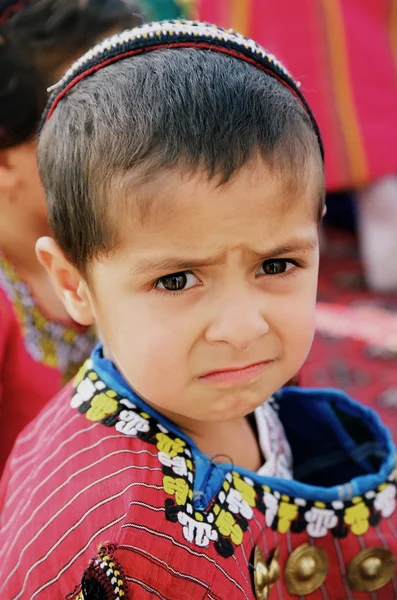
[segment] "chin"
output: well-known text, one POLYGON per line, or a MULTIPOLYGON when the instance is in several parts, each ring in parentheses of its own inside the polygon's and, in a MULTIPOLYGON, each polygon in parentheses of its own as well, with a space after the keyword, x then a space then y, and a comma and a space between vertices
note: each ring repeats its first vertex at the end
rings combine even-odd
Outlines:
POLYGON ((264 403, 268 399, 269 395, 264 395, 254 394, 251 392, 239 392, 235 394, 232 394, 226 399, 219 404, 218 410, 211 415, 211 420, 229 420, 244 417, 253 412, 256 408, 264 403))

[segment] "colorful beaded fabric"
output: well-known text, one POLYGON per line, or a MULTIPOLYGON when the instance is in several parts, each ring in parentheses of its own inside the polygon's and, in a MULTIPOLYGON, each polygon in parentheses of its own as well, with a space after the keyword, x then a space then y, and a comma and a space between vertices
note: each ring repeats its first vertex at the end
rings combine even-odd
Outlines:
POLYGON ((298 534, 306 531, 309 536, 320 539, 330 533, 337 538, 344 538, 349 535, 364 535, 370 527, 376 527, 383 518, 389 518, 396 508, 396 471, 392 472, 384 483, 360 496, 344 501, 324 502, 280 493, 275 486, 262 485, 232 468, 225 473, 221 488, 205 510, 196 510, 194 506, 195 465, 192 451, 187 442, 171 432, 132 401, 119 395, 115 390, 109 388, 93 368, 93 362, 89 359, 75 380, 75 391, 70 404, 92 422, 99 422, 108 427, 114 427, 118 432, 138 439, 156 448, 158 460, 163 472, 163 489, 166 495, 165 506, 165 518, 181 527, 185 539, 199 547, 206 547, 212 543, 218 553, 226 559, 234 554, 236 546, 241 545, 250 520, 254 517, 254 509, 259 510, 264 516, 267 527, 281 534, 298 534))
POLYGON ((63 373, 65 382, 70 380, 76 373, 81 364, 89 354, 95 342, 95 335, 91 332, 80 332, 76 329, 52 321, 46 317, 37 305, 27 284, 22 281, 12 264, 0 252, 0 286, 13 306, 20 325, 26 350, 33 360, 53 368, 59 369, 63 373))
POLYGON ((298 100, 303 105, 309 116, 323 156, 323 147, 319 130, 314 117, 303 95, 299 89, 299 85, 288 71, 277 58, 257 44, 254 40, 245 37, 231 30, 227 30, 206 23, 183 20, 176 20, 151 23, 109 37, 90 50, 74 63, 59 82, 50 88, 51 94, 42 120, 41 129, 50 118, 60 101, 68 94, 71 89, 88 76, 105 67, 122 59, 154 50, 192 48, 208 50, 221 53, 251 64, 277 80, 286 87, 298 100))
POLYGON ((83 575, 81 584, 70 594, 67 596, 67 600, 72 598, 76 600, 91 599, 97 598, 103 600, 128 600, 128 590, 123 569, 118 563, 114 556, 114 546, 111 544, 100 545, 97 556, 92 559, 83 575))

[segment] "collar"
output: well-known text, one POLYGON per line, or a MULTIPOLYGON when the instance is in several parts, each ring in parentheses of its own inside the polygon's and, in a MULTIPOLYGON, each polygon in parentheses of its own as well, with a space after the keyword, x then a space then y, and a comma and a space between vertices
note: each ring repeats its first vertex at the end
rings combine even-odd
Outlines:
MULTIPOLYGON (((351 399, 342 391, 330 389, 307 389, 290 387, 281 389, 275 396, 274 406, 283 425, 292 452, 294 464, 294 478, 290 480, 277 477, 269 477, 234 466, 233 470, 260 485, 265 485, 281 494, 322 502, 348 501, 371 492, 389 480, 395 480, 394 466, 396 450, 390 434, 374 411, 351 399)), ((196 485, 201 490, 203 480, 208 478, 208 470, 212 464, 210 458, 203 454, 192 440, 173 423, 147 404, 134 392, 113 363, 102 355, 102 346, 98 345, 94 350, 87 364, 89 369, 93 369, 105 387, 114 391, 115 397, 124 398, 133 403, 156 423, 182 441, 191 450, 197 469, 196 485), (202 478, 198 473, 207 473, 202 478)), ((216 472, 222 477, 233 467, 229 463, 216 463, 216 472)), ((80 400, 75 400, 76 407, 80 400)))
POLYGON ((119 433, 151 445, 162 469, 162 483, 165 496, 165 519, 183 525, 183 531, 196 531, 199 538, 198 545, 208 545, 212 539, 217 551, 224 557, 232 556, 235 546, 240 544, 256 509, 263 514, 267 526, 281 534, 306 532, 313 537, 325 537, 330 530, 335 538, 345 538, 348 534, 361 535, 394 513, 396 505, 396 473, 394 469, 394 447, 390 435, 374 412, 349 399, 345 394, 332 390, 307 390, 296 388, 286 388, 280 391, 272 404, 278 412, 292 450, 295 464, 294 480, 265 476, 224 463, 214 463, 195 446, 194 442, 173 424, 150 407, 134 393, 111 362, 104 358, 100 345, 88 360, 75 381, 71 406, 100 426, 114 427, 119 433))

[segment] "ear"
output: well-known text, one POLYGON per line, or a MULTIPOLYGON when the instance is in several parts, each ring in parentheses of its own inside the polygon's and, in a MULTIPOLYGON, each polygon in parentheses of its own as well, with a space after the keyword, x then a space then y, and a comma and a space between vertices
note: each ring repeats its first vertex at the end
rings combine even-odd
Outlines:
POLYGON ((327 206, 324 204, 322 215, 323 219, 327 213, 327 206))
POLYGON ((94 318, 90 293, 86 282, 78 271, 67 259, 59 247, 53 239, 48 237, 41 237, 36 244, 36 254, 39 261, 46 270, 58 295, 72 319, 78 323, 87 326, 93 324, 94 318))

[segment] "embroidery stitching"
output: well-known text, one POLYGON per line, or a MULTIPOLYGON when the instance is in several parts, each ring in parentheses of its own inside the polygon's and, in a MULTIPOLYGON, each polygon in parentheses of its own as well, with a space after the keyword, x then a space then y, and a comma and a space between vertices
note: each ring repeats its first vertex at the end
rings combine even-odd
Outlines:
POLYGON ((73 329, 62 324, 53 322, 45 317, 36 305, 28 286, 21 280, 13 267, 0 252, 0 286, 4 291, 14 308, 21 328, 25 347, 28 353, 34 360, 47 366, 60 369, 63 373, 65 382, 69 381, 76 373, 82 362, 92 350, 95 339, 94 333, 79 333, 73 329))
POLYGON ((128 600, 128 590, 123 569, 114 557, 115 546, 108 543, 100 544, 97 556, 92 559, 83 575, 81 583, 72 593, 67 596, 68 599, 83 600, 86 598, 100 598, 104 600, 128 600))
POLYGON ((75 380, 75 391, 70 404, 90 420, 98 421, 107 426, 114 426, 118 431, 156 446, 163 473, 163 488, 168 497, 165 501, 165 514, 168 521, 181 524, 183 535, 186 540, 200 547, 208 547, 211 542, 219 554, 226 558, 234 555, 234 548, 242 543, 244 535, 256 507, 264 516, 267 527, 282 534, 307 532, 311 537, 318 538, 326 536, 330 531, 335 538, 345 538, 348 534, 361 535, 370 527, 378 525, 381 519, 389 517, 396 508, 396 471, 392 472, 385 483, 374 490, 348 501, 336 501, 328 503, 291 497, 267 486, 262 486, 232 470, 225 474, 225 479, 219 492, 204 511, 195 511, 193 502, 194 488, 194 467, 191 452, 186 443, 168 430, 129 400, 119 395, 100 380, 93 368, 92 360, 88 360, 75 380))

